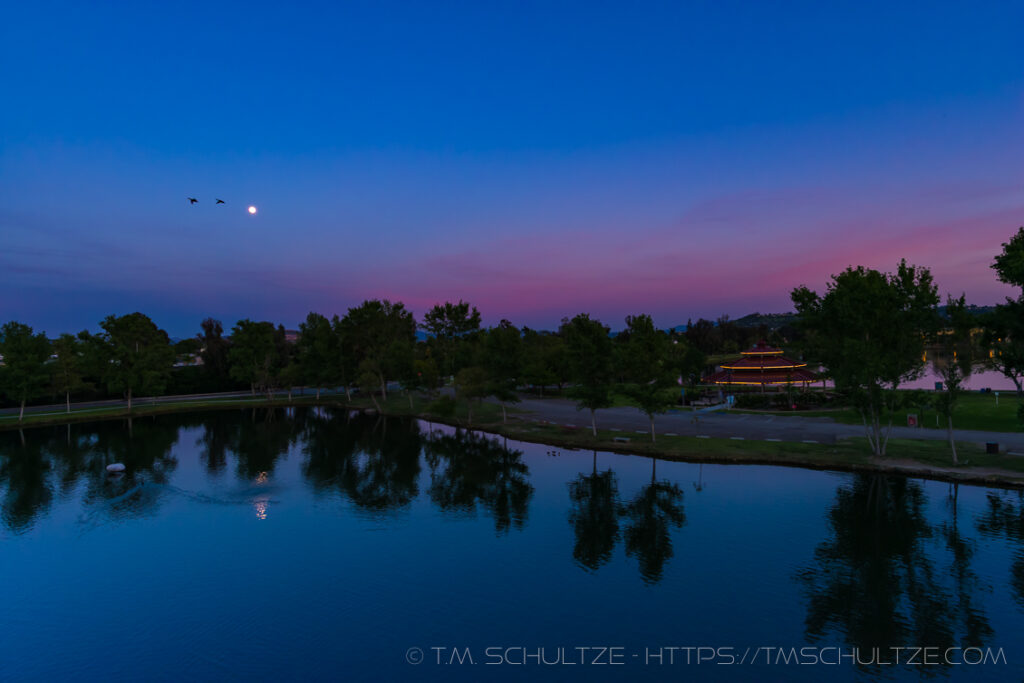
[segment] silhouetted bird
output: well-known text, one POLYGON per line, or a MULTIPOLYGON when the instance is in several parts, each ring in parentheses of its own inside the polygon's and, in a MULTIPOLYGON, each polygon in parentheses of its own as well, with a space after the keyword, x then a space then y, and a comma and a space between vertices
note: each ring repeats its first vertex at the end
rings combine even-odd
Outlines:
POLYGON ((217 198, 215 204, 223 204, 225 203, 224 200, 218 199, 217 198))
POLYGON ((196 198, 190 197, 188 199, 190 202, 190 204, 194 204, 198 202, 198 201, 196 198))

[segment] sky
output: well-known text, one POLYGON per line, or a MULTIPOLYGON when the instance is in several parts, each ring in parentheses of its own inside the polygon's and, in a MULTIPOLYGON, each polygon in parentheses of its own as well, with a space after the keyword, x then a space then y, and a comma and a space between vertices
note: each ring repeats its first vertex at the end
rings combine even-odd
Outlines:
POLYGON ((893 271, 900 259, 931 268, 940 290, 983 306, 1011 294, 988 266, 1024 219, 1024 4, 1008 2, 697 2, 643 3, 570 2, 88 3, 40 1, 7 4, 0 27, 0 321, 16 319, 48 333, 94 329, 105 315, 144 311, 174 336, 192 336, 207 315, 231 324, 244 316, 297 326, 309 311, 340 315, 366 298, 401 300, 420 317, 435 303, 464 299, 479 307, 486 325, 504 318, 536 328, 554 328, 562 317, 586 311, 617 329, 628 314, 648 313, 664 328, 702 317, 791 311, 789 292, 800 284, 822 291, 832 275, 853 264, 893 271))

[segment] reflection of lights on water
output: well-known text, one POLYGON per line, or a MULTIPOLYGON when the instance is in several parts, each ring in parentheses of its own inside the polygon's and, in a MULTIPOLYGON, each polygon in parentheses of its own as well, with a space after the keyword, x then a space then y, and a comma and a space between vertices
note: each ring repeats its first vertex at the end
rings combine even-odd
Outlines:
MULTIPOLYGON (((267 512, 269 504, 269 498, 261 498, 254 500, 254 507, 257 518, 261 520, 267 519, 267 512)), ((262 471, 257 474, 254 484, 266 484, 269 479, 269 473, 266 471, 262 471)))

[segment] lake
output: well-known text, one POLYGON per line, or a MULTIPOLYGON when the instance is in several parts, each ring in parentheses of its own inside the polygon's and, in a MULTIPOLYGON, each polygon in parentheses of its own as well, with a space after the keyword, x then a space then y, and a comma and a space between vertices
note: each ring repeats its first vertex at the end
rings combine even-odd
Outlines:
POLYGON ((0 680, 338 679, 343 680, 754 680, 758 681, 951 680, 1020 680, 1024 672, 1024 500, 1019 492, 884 476, 753 466, 692 464, 515 442, 416 421, 385 420, 328 408, 243 410, 150 417, 0 433, 0 680), (104 471, 114 461, 128 466, 120 477, 104 471))

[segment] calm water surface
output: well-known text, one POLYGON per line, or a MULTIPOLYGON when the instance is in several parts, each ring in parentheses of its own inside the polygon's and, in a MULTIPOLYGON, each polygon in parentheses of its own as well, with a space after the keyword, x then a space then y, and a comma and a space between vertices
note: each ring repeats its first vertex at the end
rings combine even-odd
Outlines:
POLYGON ((322 408, 167 416, 0 433, 0 680, 338 679, 343 680, 917 680, 1021 680, 1024 670, 1024 503, 1019 493, 898 478, 763 467, 694 465, 504 441, 416 422, 383 421, 322 408), (764 663, 773 648, 859 648, 866 659, 875 647, 1002 647, 1006 664, 920 666, 764 663), (698 652, 669 648, 720 647, 716 663, 758 652, 755 664, 696 663, 698 652), (105 465, 125 462, 127 474, 110 478, 105 465))

